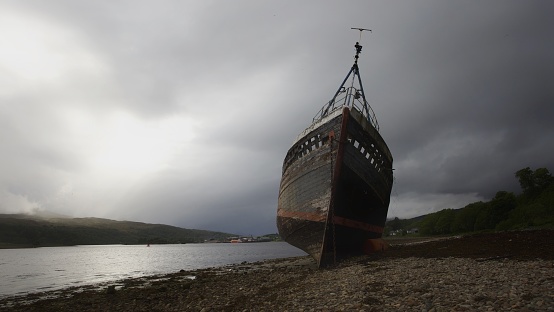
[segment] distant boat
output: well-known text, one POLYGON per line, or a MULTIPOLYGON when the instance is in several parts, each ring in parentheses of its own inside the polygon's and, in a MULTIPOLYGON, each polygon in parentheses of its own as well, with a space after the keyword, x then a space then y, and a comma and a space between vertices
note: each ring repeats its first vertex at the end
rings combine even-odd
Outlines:
POLYGON ((388 147, 379 132, 379 126, 374 113, 366 99, 357 63, 362 46, 356 41, 356 51, 354 64, 331 100, 323 106, 314 118, 311 125, 300 134, 289 149, 284 160, 278 200, 277 225, 281 237, 287 242, 305 251, 315 259, 320 267, 332 264, 339 259, 381 247, 375 240, 381 238, 387 215, 393 181, 392 163, 393 159, 388 147), (352 81, 347 84, 350 76, 352 81))

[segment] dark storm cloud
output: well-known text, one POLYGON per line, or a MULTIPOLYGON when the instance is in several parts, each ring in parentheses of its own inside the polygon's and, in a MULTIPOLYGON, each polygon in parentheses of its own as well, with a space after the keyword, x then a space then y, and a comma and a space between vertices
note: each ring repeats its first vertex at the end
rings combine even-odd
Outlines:
MULTIPOLYGON (((39 48, 26 52, 26 41, 11 43, 28 54, 53 66, 33 72, 22 62, 13 75, 1 77, 5 89, 0 89, 0 140, 4 147, 0 198, 4 212, 17 207, 47 209, 78 216, 97 216, 161 223, 246 234, 275 233, 275 215, 282 160, 293 139, 332 96, 353 63, 354 43, 360 36, 349 27, 373 28, 362 37, 363 50, 359 64, 366 92, 394 158, 395 182, 389 216, 414 216, 448 207, 457 208, 477 200, 489 200, 497 190, 519 191, 513 172, 524 167, 549 167, 552 171, 554 99, 554 25, 549 15, 554 6, 546 1, 443 2, 439 1, 374 2, 358 1, 344 3, 331 1, 262 3, 254 1, 212 2, 162 1, 155 4, 139 1, 108 2, 40 1, 2 3, 4 16, 24 22, 0 30, 5 38, 32 38, 39 48), (21 26, 34 23, 30 30, 21 26)), ((0 53, 0 68, 12 68, 14 58, 0 53)))
POLYGON ((382 115, 383 132, 395 156, 397 187, 398 192, 412 191, 461 194, 475 192, 488 199, 501 189, 517 190, 517 183, 512 173, 525 166, 553 166, 549 156, 554 150, 548 140, 554 133, 549 121, 554 116, 553 105, 552 81, 554 48, 552 41, 546 39, 552 36, 552 23, 546 16, 550 4, 517 5, 500 7, 489 5, 470 6, 442 3, 430 10, 417 10, 411 19, 403 20, 410 29, 404 29, 403 38, 407 40, 396 51, 397 66, 382 69, 386 74, 383 80, 374 82, 391 93, 378 95, 381 102, 393 104, 382 115), (537 154, 538 146, 543 152, 537 154))

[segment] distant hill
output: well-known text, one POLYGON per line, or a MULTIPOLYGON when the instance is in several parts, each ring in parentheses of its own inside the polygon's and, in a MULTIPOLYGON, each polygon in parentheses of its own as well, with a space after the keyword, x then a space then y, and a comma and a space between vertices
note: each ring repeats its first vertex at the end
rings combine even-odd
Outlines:
POLYGON ((417 228, 420 235, 446 235, 488 231, 500 231, 530 229, 549 229, 554 228, 554 178, 547 168, 539 168, 535 170, 527 167, 515 172, 515 177, 518 179, 523 192, 517 195, 511 192, 503 191, 498 191, 493 199, 486 202, 480 201, 469 204, 462 208, 454 209, 448 208, 426 215, 404 220, 397 218, 387 221, 385 229, 385 235, 410 234, 411 230, 417 228))
POLYGON ((235 234, 193 229, 187 229, 161 224, 152 224, 128 221, 119 221, 97 218, 66 218, 54 216, 53 217, 19 214, 0 214, 0 248, 37 247, 54 246, 89 245, 114 244, 157 244, 190 243, 202 242, 209 239, 222 240, 235 234))

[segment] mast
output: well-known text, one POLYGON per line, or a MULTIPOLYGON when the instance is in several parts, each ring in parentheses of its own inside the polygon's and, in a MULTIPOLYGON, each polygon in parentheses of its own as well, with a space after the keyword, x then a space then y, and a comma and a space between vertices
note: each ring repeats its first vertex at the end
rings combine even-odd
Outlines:
POLYGON ((360 31, 360 38, 354 46, 356 50, 354 58, 354 63, 336 92, 330 101, 325 105, 323 107, 313 120, 314 123, 324 118, 336 109, 344 106, 355 107, 361 112, 374 127, 378 132, 379 126, 376 117, 372 109, 366 99, 362 83, 358 65, 359 56, 362 50, 362 45, 360 45, 361 37, 363 31, 373 32, 369 29, 359 28, 351 28, 351 29, 360 31), (349 87, 344 86, 352 74, 352 81, 349 87), (355 87, 355 82, 358 82, 358 87, 355 87), (344 98, 339 96, 344 93, 344 98), (337 105, 338 102, 342 102, 342 104, 337 105))

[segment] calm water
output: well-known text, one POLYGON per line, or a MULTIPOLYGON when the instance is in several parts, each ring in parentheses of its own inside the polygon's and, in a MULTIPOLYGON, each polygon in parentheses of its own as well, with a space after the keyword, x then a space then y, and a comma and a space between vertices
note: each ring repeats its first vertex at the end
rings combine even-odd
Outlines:
POLYGON ((187 270, 228 265, 245 261, 252 262, 269 259, 292 257, 307 255, 304 252, 284 242, 272 242, 268 243, 214 244, 154 245, 150 247, 143 246, 117 245, 61 247, 55 247, 28 249, 8 249, 0 250, 0 298, 12 295, 60 289, 65 287, 86 285, 132 277, 177 272, 182 269, 187 270))

